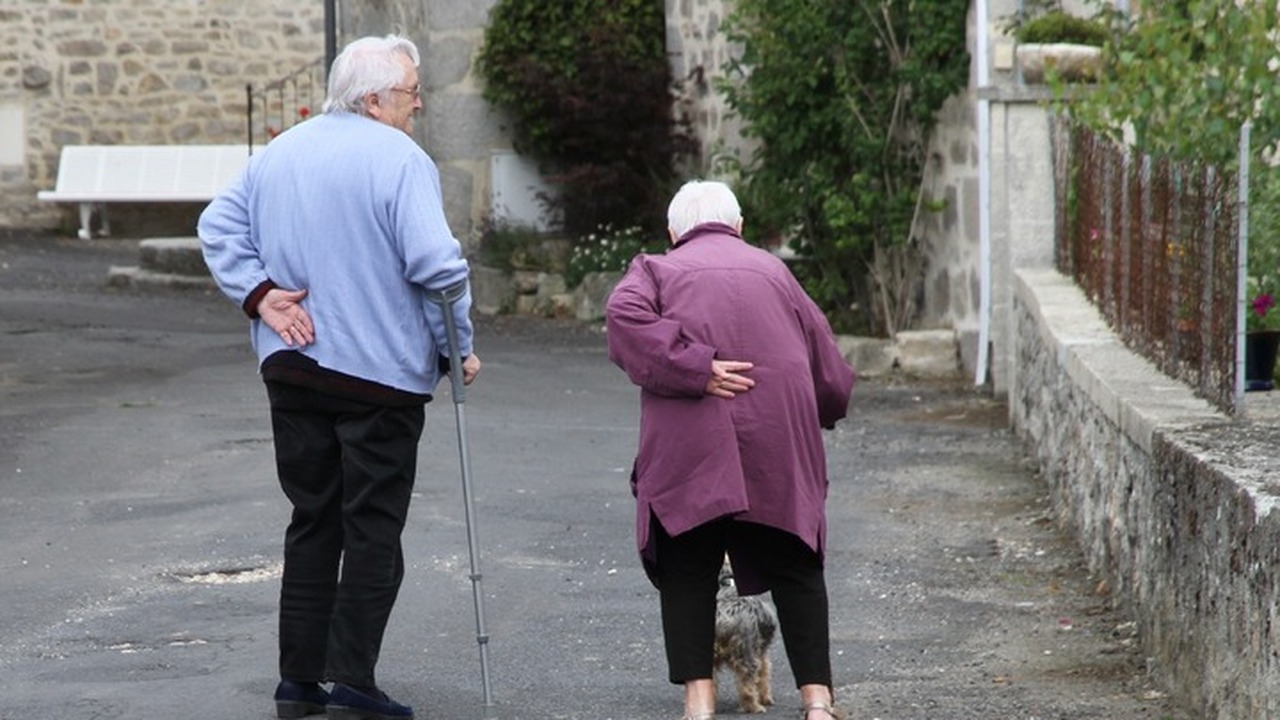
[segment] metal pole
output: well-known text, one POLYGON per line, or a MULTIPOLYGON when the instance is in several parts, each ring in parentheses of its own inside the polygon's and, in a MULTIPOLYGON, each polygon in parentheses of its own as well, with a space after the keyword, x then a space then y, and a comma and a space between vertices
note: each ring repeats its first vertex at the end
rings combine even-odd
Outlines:
POLYGON ((1237 297, 1234 393, 1234 403, 1237 418, 1246 418, 1245 395, 1245 365, 1248 259, 1248 214, 1251 126, 1251 122, 1245 122, 1241 129, 1239 147, 1238 202, 1237 297))
POLYGON ((450 375, 458 435, 465 517, 476 623, 476 636, 480 654, 481 676, 485 718, 494 717, 491 713, 494 707, 489 676, 488 651, 489 636, 486 629, 479 557, 479 544, 471 489, 469 447, 466 434, 465 403, 466 386, 464 381, 456 321, 453 312, 453 304, 465 295, 468 286, 465 280, 432 297, 443 311, 449 350, 450 375))
POLYGON ((251 83, 247 83, 245 87, 246 92, 247 122, 247 140, 248 154, 252 156, 253 148, 253 92, 251 83))
POLYGON ((325 77, 327 82, 329 69, 330 69, 336 56, 337 48, 337 39, 336 0, 325 0, 324 11, 325 55, 325 77))

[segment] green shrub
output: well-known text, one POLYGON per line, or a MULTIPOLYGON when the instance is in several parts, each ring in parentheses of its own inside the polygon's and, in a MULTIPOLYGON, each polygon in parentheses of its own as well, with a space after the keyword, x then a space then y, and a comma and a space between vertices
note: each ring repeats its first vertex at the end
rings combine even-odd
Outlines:
POLYGON ((624 272, 638 253, 662 253, 670 246, 666 234, 660 234, 635 226, 614 230, 612 226, 605 225, 575 241, 569 257, 566 284, 570 287, 577 287, 589 272, 624 272))
POLYGON ((1106 26, 1097 21, 1072 15, 1060 10, 1055 10, 1020 25, 1014 35, 1021 43, 1071 43, 1101 47, 1105 44, 1109 36, 1106 26))
POLYGON ((1102 14, 1116 40, 1103 46, 1103 71, 1092 91, 1068 103, 1067 110, 1086 125, 1119 141, 1131 136, 1134 146, 1153 155, 1207 162, 1226 169, 1236 167, 1240 129, 1244 121, 1252 122, 1256 154, 1280 141, 1280 87, 1272 67, 1278 56, 1275 34, 1278 21, 1276 3, 1227 0, 1145 3, 1134 17, 1114 10, 1102 14))
MULTIPOLYGON (((1247 263, 1250 287, 1249 300, 1262 292, 1280 300, 1280 170, 1262 162, 1253 167, 1250 182, 1249 227, 1247 263)), ((1272 317, 1268 329, 1275 329, 1275 325, 1280 319, 1272 317)), ((1280 309, 1271 311, 1273 315, 1280 315, 1280 309)), ((1249 321, 1256 320, 1250 312, 1249 321)))
POLYGON ((537 270, 549 272, 564 272, 567 265, 567 253, 560 251, 561 243, 532 227, 523 225, 497 223, 483 229, 477 257, 483 265, 509 272, 516 270, 537 270))
POLYGON ((674 89, 665 48, 665 17, 662 3, 651 0, 500 0, 492 7, 478 63, 485 98, 506 115, 516 151, 534 160, 558 193, 546 200, 568 236, 584 236, 602 225, 660 227, 669 195, 675 187, 677 162, 697 147, 684 125, 676 121, 674 89))
POLYGON ((730 106, 745 121, 744 133, 759 140, 757 151, 741 165, 736 189, 744 206, 746 232, 754 242, 781 238, 801 257, 792 265, 803 285, 826 312, 837 331, 891 335, 912 320, 920 274, 901 275, 902 283, 889 280, 890 273, 870 271, 885 257, 902 267, 913 267, 918 244, 911 234, 918 209, 936 206, 921 191, 929 139, 942 103, 967 85, 970 63, 965 43, 968 3, 946 0, 813 2, 809 0, 738 0, 726 23, 728 38, 742 47, 742 55, 726 67, 727 81, 721 85, 730 106))

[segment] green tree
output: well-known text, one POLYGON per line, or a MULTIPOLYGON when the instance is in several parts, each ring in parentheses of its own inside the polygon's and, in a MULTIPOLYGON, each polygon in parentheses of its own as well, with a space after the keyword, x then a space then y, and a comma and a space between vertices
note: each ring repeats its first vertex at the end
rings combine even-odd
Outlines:
POLYGON ((485 98, 506 113, 516 150, 534 160, 559 190, 557 197, 545 199, 562 219, 565 231, 575 237, 586 235, 602 225, 660 227, 680 158, 694 151, 695 144, 684 126, 676 120, 674 88, 665 49, 665 20, 662 3, 656 0, 500 0, 493 6, 478 63, 485 98))
POLYGON ((886 268, 907 266, 906 257, 916 252, 911 232, 916 213, 929 203, 920 194, 928 143, 938 108, 968 82, 969 64, 965 43, 968 3, 961 0, 739 0, 726 22, 728 37, 741 45, 742 55, 728 66, 722 88, 731 107, 743 118, 747 135, 758 140, 758 150, 742 163, 740 189, 753 238, 772 236, 786 240, 802 259, 795 265, 797 274, 840 331, 893 332, 901 328, 917 278, 891 288, 886 268))
POLYGON ((1253 123, 1253 141, 1258 148, 1275 146, 1280 128, 1280 87, 1273 64, 1280 60, 1276 2, 1267 0, 1172 0, 1143 4, 1142 12, 1135 16, 1103 9, 1114 39, 1103 47, 1103 74, 1095 88, 1068 105, 1069 112, 1083 123, 1120 141, 1129 130, 1135 146, 1148 153, 1182 159, 1196 159, 1224 167, 1235 167, 1241 125, 1247 120, 1253 123))

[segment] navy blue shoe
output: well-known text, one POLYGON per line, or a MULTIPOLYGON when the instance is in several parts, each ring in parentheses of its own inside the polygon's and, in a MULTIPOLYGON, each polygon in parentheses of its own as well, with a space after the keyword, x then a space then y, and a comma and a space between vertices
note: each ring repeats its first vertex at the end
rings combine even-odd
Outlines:
POLYGON ((375 689, 371 695, 344 684, 335 684, 326 709, 328 720, 413 720, 413 711, 411 707, 394 702, 384 692, 375 689))
POLYGON ((276 704, 278 718, 289 719, 301 718, 306 716, 324 714, 331 695, 314 682, 306 683, 282 680, 277 687, 274 697, 276 704))

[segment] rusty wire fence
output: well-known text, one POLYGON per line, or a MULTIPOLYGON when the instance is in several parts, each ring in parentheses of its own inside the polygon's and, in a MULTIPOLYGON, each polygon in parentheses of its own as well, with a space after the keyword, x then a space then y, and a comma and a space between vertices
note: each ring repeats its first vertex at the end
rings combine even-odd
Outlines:
POLYGON ((1057 259, 1058 269, 1073 278, 1129 347, 1155 364, 1162 372, 1191 386, 1197 394, 1227 413, 1237 413, 1236 364, 1237 263, 1239 210, 1237 177, 1208 166, 1174 162, 1143 156, 1065 119, 1058 119, 1054 129, 1057 259))

